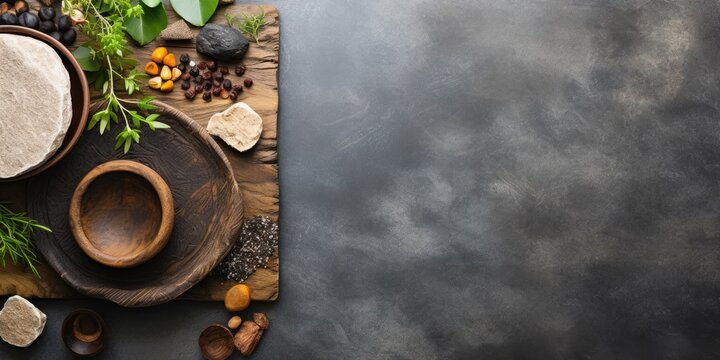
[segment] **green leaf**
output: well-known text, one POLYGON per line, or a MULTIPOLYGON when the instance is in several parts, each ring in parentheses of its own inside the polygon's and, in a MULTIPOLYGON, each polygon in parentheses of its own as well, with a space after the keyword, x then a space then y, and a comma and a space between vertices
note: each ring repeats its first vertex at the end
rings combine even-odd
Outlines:
POLYGON ((164 123, 158 121, 154 121, 153 124, 156 129, 165 129, 170 128, 170 126, 164 123))
POLYGON ((214 13, 218 5, 218 0, 169 0, 176 13, 191 24, 199 27, 205 25, 214 13))
POLYGON ((168 21, 167 15, 163 6, 150 7, 143 2, 142 1, 143 14, 138 17, 132 17, 126 21, 126 30, 139 44, 144 46, 154 40, 162 30, 166 28, 168 21))
POLYGON ((152 114, 148 116, 147 117, 145 120, 147 122, 152 122, 156 120, 159 116, 159 114, 152 114))
POLYGON ((161 0, 142 0, 145 6, 146 5, 151 8, 153 8, 161 4, 161 0))
POLYGON ((126 155, 129 152, 131 144, 132 144, 132 140, 129 136, 125 141, 124 152, 126 155))
POLYGON ((100 69, 100 65, 99 61, 95 60, 91 54, 90 48, 83 46, 79 46, 73 53, 73 55, 78 62, 81 67, 84 71, 97 71, 100 69))

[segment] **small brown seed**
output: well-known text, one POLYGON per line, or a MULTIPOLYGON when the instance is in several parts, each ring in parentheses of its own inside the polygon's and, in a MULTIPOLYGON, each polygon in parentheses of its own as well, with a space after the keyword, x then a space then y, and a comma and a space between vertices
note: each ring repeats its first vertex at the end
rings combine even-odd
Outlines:
POLYGON ((187 81, 183 81, 181 87, 183 90, 187 90, 190 89, 191 85, 191 83, 187 81))
POLYGON ((210 61, 207 63, 207 67, 210 71, 214 71, 213 72, 217 70, 218 65, 216 61, 210 61))
POLYGON ((194 88, 194 90, 198 93, 199 93, 203 92, 204 88, 205 87, 201 84, 197 84, 194 88))
POLYGON ((184 92, 184 94, 186 99, 190 100, 194 100, 194 99, 196 95, 196 91, 193 89, 189 89, 184 92))
POLYGON ((218 72, 214 74, 214 79, 221 82, 224 80, 224 77, 222 73, 220 72, 218 72))
POLYGON ((246 71, 246 67, 243 65, 236 65, 235 69, 235 73, 237 76, 241 76, 244 75, 245 71, 246 71))
POLYGON ((202 61, 198 63, 197 66, 200 70, 205 70, 207 67, 207 63, 203 61, 202 61))
POLYGON ((212 96, 211 92, 207 91, 206 90, 203 94, 203 100, 207 102, 211 101, 212 97, 212 96))
POLYGON ((252 87, 253 85, 253 80, 249 78, 246 78, 244 81, 244 86, 248 88, 252 87))
POLYGON ((221 94, 222 89, 218 87, 214 87, 212 91, 212 94, 215 96, 220 96, 221 94))
POLYGON ((237 329, 240 325, 242 323, 242 319, 238 316, 234 316, 230 318, 228 322, 228 328, 233 329, 237 329))
POLYGON ((219 68, 220 74, 221 72, 224 76, 225 75, 229 74, 229 70, 227 66, 220 66, 219 68))
POLYGON ((192 76, 188 73, 186 73, 182 75, 182 80, 186 81, 190 81, 192 78, 192 76))
POLYGON ((230 90, 232 89, 233 85, 232 86, 232 81, 228 79, 225 79, 222 85, 224 89, 229 91, 230 90))
POLYGON ((221 89, 220 93, 220 97, 223 99, 225 99, 229 98, 229 91, 224 89, 221 89))
POLYGON ((212 79, 213 76, 211 72, 207 71, 202 73, 202 77, 204 80, 208 80, 212 79))

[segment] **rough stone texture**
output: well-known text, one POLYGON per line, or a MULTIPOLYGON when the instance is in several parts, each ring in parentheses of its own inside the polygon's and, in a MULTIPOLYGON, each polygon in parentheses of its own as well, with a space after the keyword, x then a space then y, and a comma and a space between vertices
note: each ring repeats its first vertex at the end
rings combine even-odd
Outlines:
POLYGON ((245 55, 249 47, 249 42, 240 31, 230 27, 212 23, 204 26, 197 35, 196 42, 196 47, 198 52, 218 60, 233 61, 242 59, 245 55))
POLYGON ((0 337, 6 342, 12 345, 20 347, 28 347, 38 338, 43 331, 46 323, 46 315, 31 303, 22 297, 16 295, 9 298, 0 312, 0 337))
POLYGON ((252 148, 260 138, 263 129, 261 116, 254 111, 249 105, 240 102, 232 105, 226 110, 211 117, 207 127, 208 132, 213 135, 218 136, 229 145, 241 152, 252 148))
POLYGON ((23 36, 8 34, 0 34, 0 51, 3 74, 0 78, 0 178, 9 178, 26 172, 39 166, 52 156, 61 145, 71 121, 72 115, 69 76, 59 56, 51 47, 37 40, 23 36))
POLYGON ((179 20, 167 26, 159 35, 160 39, 171 40, 189 40, 194 38, 194 34, 190 28, 184 20, 179 20))
MULTIPOLYGON (((510 0, 400 1, 274 0, 282 18, 280 136, 282 270, 280 299, 274 304, 253 303, 250 311, 266 312, 273 322, 251 359, 427 359, 712 360, 720 355, 720 2, 697 0, 650 1, 644 0, 510 0)), ((125 310, 100 301, 42 301, 57 329, 64 314, 78 306, 96 307, 112 326, 113 338, 103 356, 108 359, 200 359, 197 336, 208 323, 226 321, 229 315, 219 303, 176 302, 143 311, 125 310)), ((56 359, 62 343, 44 335, 29 353, 0 344, 0 353, 10 359, 56 359)))

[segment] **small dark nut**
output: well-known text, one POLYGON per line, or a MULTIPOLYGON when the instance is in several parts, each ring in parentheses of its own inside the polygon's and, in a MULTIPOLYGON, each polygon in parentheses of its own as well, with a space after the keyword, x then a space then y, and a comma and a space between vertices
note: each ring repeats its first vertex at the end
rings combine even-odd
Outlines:
POLYGON ((48 34, 56 31, 57 28, 54 22, 49 20, 47 21, 42 21, 39 26, 39 30, 44 33, 48 34))
POLYGON ((182 75, 182 80, 186 81, 190 81, 192 78, 192 76, 188 73, 186 73, 182 75))
POLYGON ((216 71, 218 66, 217 62, 213 60, 207 62, 207 68, 211 71, 216 71))
POLYGON ((183 90, 187 90, 190 89, 191 85, 192 84, 188 81, 183 81, 181 87, 183 90))
POLYGON ((180 61, 182 64, 186 64, 186 65, 190 62, 190 58, 188 54, 187 53, 180 55, 180 61))
POLYGON ((207 67, 207 63, 203 61, 202 61, 197 64, 197 65, 200 70, 205 70, 207 67))
POLYGON ((236 65, 235 69, 235 73, 237 76, 241 76, 244 75, 245 71, 246 71, 246 67, 243 65, 236 65))
POLYGON ((231 90, 229 96, 231 100, 236 100, 238 96, 238 93, 236 91, 232 90, 232 92, 231 90))
POLYGON ((233 91, 235 91, 239 94, 243 92, 244 90, 243 85, 239 84, 234 84, 233 87, 233 91))
POLYGON ((198 76, 200 73, 199 67, 197 66, 193 66, 195 67, 190 68, 189 72, 191 75, 192 76, 198 76))
POLYGON ((177 70, 178 69, 183 73, 185 73, 187 71, 187 67, 186 64, 181 63, 176 66, 177 70))
POLYGON ((75 30, 71 28, 63 34, 61 38, 61 42, 65 45, 72 45, 75 41, 77 36, 75 30))
POLYGON ((59 32, 56 31, 49 34, 52 38, 53 38, 58 41, 61 41, 62 39, 62 34, 59 32))
POLYGON ((202 73, 202 78, 205 80, 210 80, 212 77, 212 73, 208 71, 206 71, 202 73))
POLYGON ((38 17, 34 14, 30 12, 22 12, 18 17, 18 21, 20 25, 26 27, 34 29, 38 29, 40 24, 40 21, 38 17))
POLYGON ((254 80, 247 78, 243 81, 245 87, 249 88, 253 86, 253 81, 254 80))
POLYGON ((214 79, 218 81, 223 81, 224 79, 224 77, 222 73, 220 72, 218 72, 214 74, 214 79))
POLYGON ((200 93, 204 91, 205 90, 203 85, 201 84, 197 84, 196 86, 195 84, 194 90, 198 93, 200 93))
POLYGON ((212 96, 211 92, 207 91, 206 90, 203 94, 203 100, 207 102, 211 101, 212 97, 212 96))
POLYGON ((205 90, 211 90, 213 87, 213 83, 208 81, 209 82, 205 82, 204 85, 203 84, 205 90))
POLYGON ((220 73, 224 75, 225 75, 229 74, 229 70, 227 66, 220 66, 219 69, 220 73))
POLYGON ((202 83, 204 81, 202 77, 201 76, 197 76, 192 78, 193 82, 201 84, 199 83, 202 83))
POLYGON ((212 81, 213 87, 222 87, 222 82, 217 80, 214 80, 212 81))
POLYGON ((222 88, 216 87, 215 86, 212 90, 212 94, 215 96, 220 96, 221 94, 222 88))
POLYGON ((189 100, 194 100, 194 99, 196 96, 196 91, 193 89, 189 89, 184 92, 184 94, 185 98, 189 100))
POLYGON ((222 85, 225 90, 231 90, 233 88, 232 81, 228 79, 225 79, 222 85))

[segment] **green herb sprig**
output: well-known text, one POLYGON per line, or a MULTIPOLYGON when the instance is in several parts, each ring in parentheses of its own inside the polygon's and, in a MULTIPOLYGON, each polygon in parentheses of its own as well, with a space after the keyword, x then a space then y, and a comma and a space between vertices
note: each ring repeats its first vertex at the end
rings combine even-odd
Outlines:
POLYGON ((39 230, 51 232, 49 228, 28 217, 23 213, 16 213, 12 211, 4 204, 0 202, 0 263, 4 268, 6 265, 6 257, 9 256, 11 261, 15 264, 24 263, 37 277, 41 277, 35 265, 40 263, 39 259, 35 252, 35 248, 30 236, 34 230, 39 230))
POLYGON ((242 19, 233 16, 227 13, 225 15, 228 25, 232 27, 236 27, 242 32, 248 34, 259 46, 258 34, 259 30, 266 24, 265 17, 265 13, 263 8, 261 6, 261 13, 258 15, 254 15, 246 13, 241 13, 242 19))
POLYGON ((104 134, 114 124, 118 124, 122 118, 124 129, 115 137, 115 149, 123 148, 125 154, 129 151, 133 142, 139 144, 141 131, 144 125, 151 130, 170 127, 166 124, 157 121, 158 115, 147 115, 128 108, 130 104, 136 104, 141 111, 147 112, 157 109, 151 102, 155 97, 147 96, 138 101, 121 98, 116 92, 116 84, 122 83, 128 96, 140 90, 139 81, 147 77, 136 70, 137 61, 132 57, 132 52, 127 43, 125 23, 131 18, 143 15, 143 7, 138 4, 134 5, 130 0, 63 0, 63 13, 80 11, 85 17, 85 22, 80 25, 80 30, 87 38, 87 42, 73 53, 85 71, 89 81, 95 84, 96 89, 101 90, 107 106, 93 115, 88 124, 88 130, 98 127, 100 134, 104 134))

